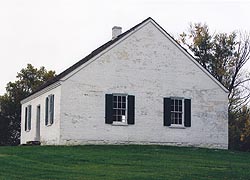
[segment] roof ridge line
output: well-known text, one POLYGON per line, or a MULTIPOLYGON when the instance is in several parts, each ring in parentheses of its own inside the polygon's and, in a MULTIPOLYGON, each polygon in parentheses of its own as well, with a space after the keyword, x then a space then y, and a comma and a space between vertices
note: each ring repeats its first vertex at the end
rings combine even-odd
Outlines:
POLYGON ((131 32, 138 27, 144 23, 149 20, 153 20, 154 21, 151 17, 149 17, 137 24, 123 33, 119 35, 114 39, 112 39, 100 46, 94 50, 86 56, 80 60, 75 63, 71 66, 63 71, 59 74, 53 78, 50 79, 40 86, 34 91, 26 97, 23 100, 34 94, 51 85, 58 81, 62 78, 69 74, 69 73, 73 71, 90 60, 92 58, 100 53, 112 45, 123 37, 131 32))
MULTIPOLYGON (((94 50, 86 56, 80 60, 73 64, 73 65, 66 69, 56 76, 47 81, 26 97, 23 100, 34 94, 51 85, 57 82, 64 77, 79 67, 84 64, 97 55, 115 43, 134 30, 146 22, 150 20, 152 20, 163 32, 167 34, 167 36, 171 38, 171 40, 191 58, 194 62, 196 61, 193 55, 191 54, 180 44, 163 28, 151 17, 148 17, 139 23, 134 26, 123 33, 119 35, 114 39, 112 39, 100 46, 94 50)), ((200 68, 211 76, 214 80, 227 90, 227 88, 216 78, 206 69, 203 67, 197 62, 200 66, 200 68)))

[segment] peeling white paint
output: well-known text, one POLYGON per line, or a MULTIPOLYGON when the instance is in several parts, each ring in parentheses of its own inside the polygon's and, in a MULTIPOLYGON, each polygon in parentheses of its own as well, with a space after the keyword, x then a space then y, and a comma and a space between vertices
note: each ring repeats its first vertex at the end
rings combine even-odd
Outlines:
MULTIPOLYGON (((168 38, 157 28, 154 23, 149 22, 140 29, 132 34, 104 53, 85 67, 61 82, 61 86, 46 93, 55 93, 55 97, 60 96, 56 103, 56 114, 55 123, 50 127, 45 127, 43 122, 41 125, 41 133, 42 144, 57 144, 61 145, 84 144, 156 144, 190 146, 227 149, 228 145, 227 93, 199 67, 168 38), (126 126, 113 126, 109 124, 105 124, 105 93, 123 93, 135 95, 135 124, 126 126), (192 102, 192 126, 188 128, 179 129, 163 126, 163 98, 171 96, 191 98, 192 102)), ((41 110, 44 111, 44 105, 46 94, 44 94, 22 105, 22 110, 29 103, 34 104, 41 103, 41 110)), ((24 143, 33 138, 33 132, 24 132, 23 128, 24 114, 22 114, 22 137, 21 142, 24 143)), ((41 111, 41 121, 44 121, 44 116, 41 111)))

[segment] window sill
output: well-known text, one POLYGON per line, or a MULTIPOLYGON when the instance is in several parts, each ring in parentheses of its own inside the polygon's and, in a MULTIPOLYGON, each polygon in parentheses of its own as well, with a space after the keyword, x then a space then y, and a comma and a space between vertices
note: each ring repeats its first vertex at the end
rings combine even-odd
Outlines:
POLYGON ((182 126, 178 125, 180 126, 176 125, 173 125, 169 126, 169 128, 178 129, 186 129, 186 127, 182 126))
POLYGON ((113 122, 112 125, 115 126, 128 126, 128 124, 123 122, 113 122))

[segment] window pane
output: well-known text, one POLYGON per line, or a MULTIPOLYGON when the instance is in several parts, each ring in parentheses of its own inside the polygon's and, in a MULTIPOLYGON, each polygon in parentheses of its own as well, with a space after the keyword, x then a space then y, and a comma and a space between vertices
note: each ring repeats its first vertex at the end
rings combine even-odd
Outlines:
POLYGON ((179 112, 178 115, 176 116, 178 116, 177 121, 178 125, 181 118, 180 114, 181 115, 179 112))
POLYGON ((182 124, 182 119, 180 119, 179 122, 179 124, 182 124))
POLYGON ((122 122, 125 122, 126 120, 126 116, 124 115, 122 115, 122 122))
POLYGON ((175 124, 178 124, 178 113, 175 113, 175 124))
POLYGON ((176 102, 174 109, 175 107, 174 111, 178 111, 178 104, 176 102))
POLYGON ((179 100, 179 104, 178 102, 179 106, 178 111, 180 111, 181 113, 182 109, 182 100, 179 100))
POLYGON ((177 123, 176 113, 174 119, 174 124, 178 124, 177 123))
POLYGON ((117 96, 113 96, 113 121, 121 121, 126 122, 126 106, 127 100, 126 96, 123 96, 119 95, 121 96, 117 95, 119 96, 115 95, 117 96))
POLYGON ((122 108, 126 108, 126 103, 122 103, 122 108))
POLYGON ((180 99, 173 99, 175 98, 171 99, 171 124, 182 124, 182 101, 184 100, 180 99))
POLYGON ((182 119, 182 113, 180 111, 179 115, 179 119, 182 119))

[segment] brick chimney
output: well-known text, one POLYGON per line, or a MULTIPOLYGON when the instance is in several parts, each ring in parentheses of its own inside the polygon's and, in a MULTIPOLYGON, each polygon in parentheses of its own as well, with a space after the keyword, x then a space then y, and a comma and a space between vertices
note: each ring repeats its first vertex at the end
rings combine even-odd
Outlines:
POLYGON ((112 29, 112 39, 114 39, 122 33, 122 28, 118 26, 114 26, 112 29))

